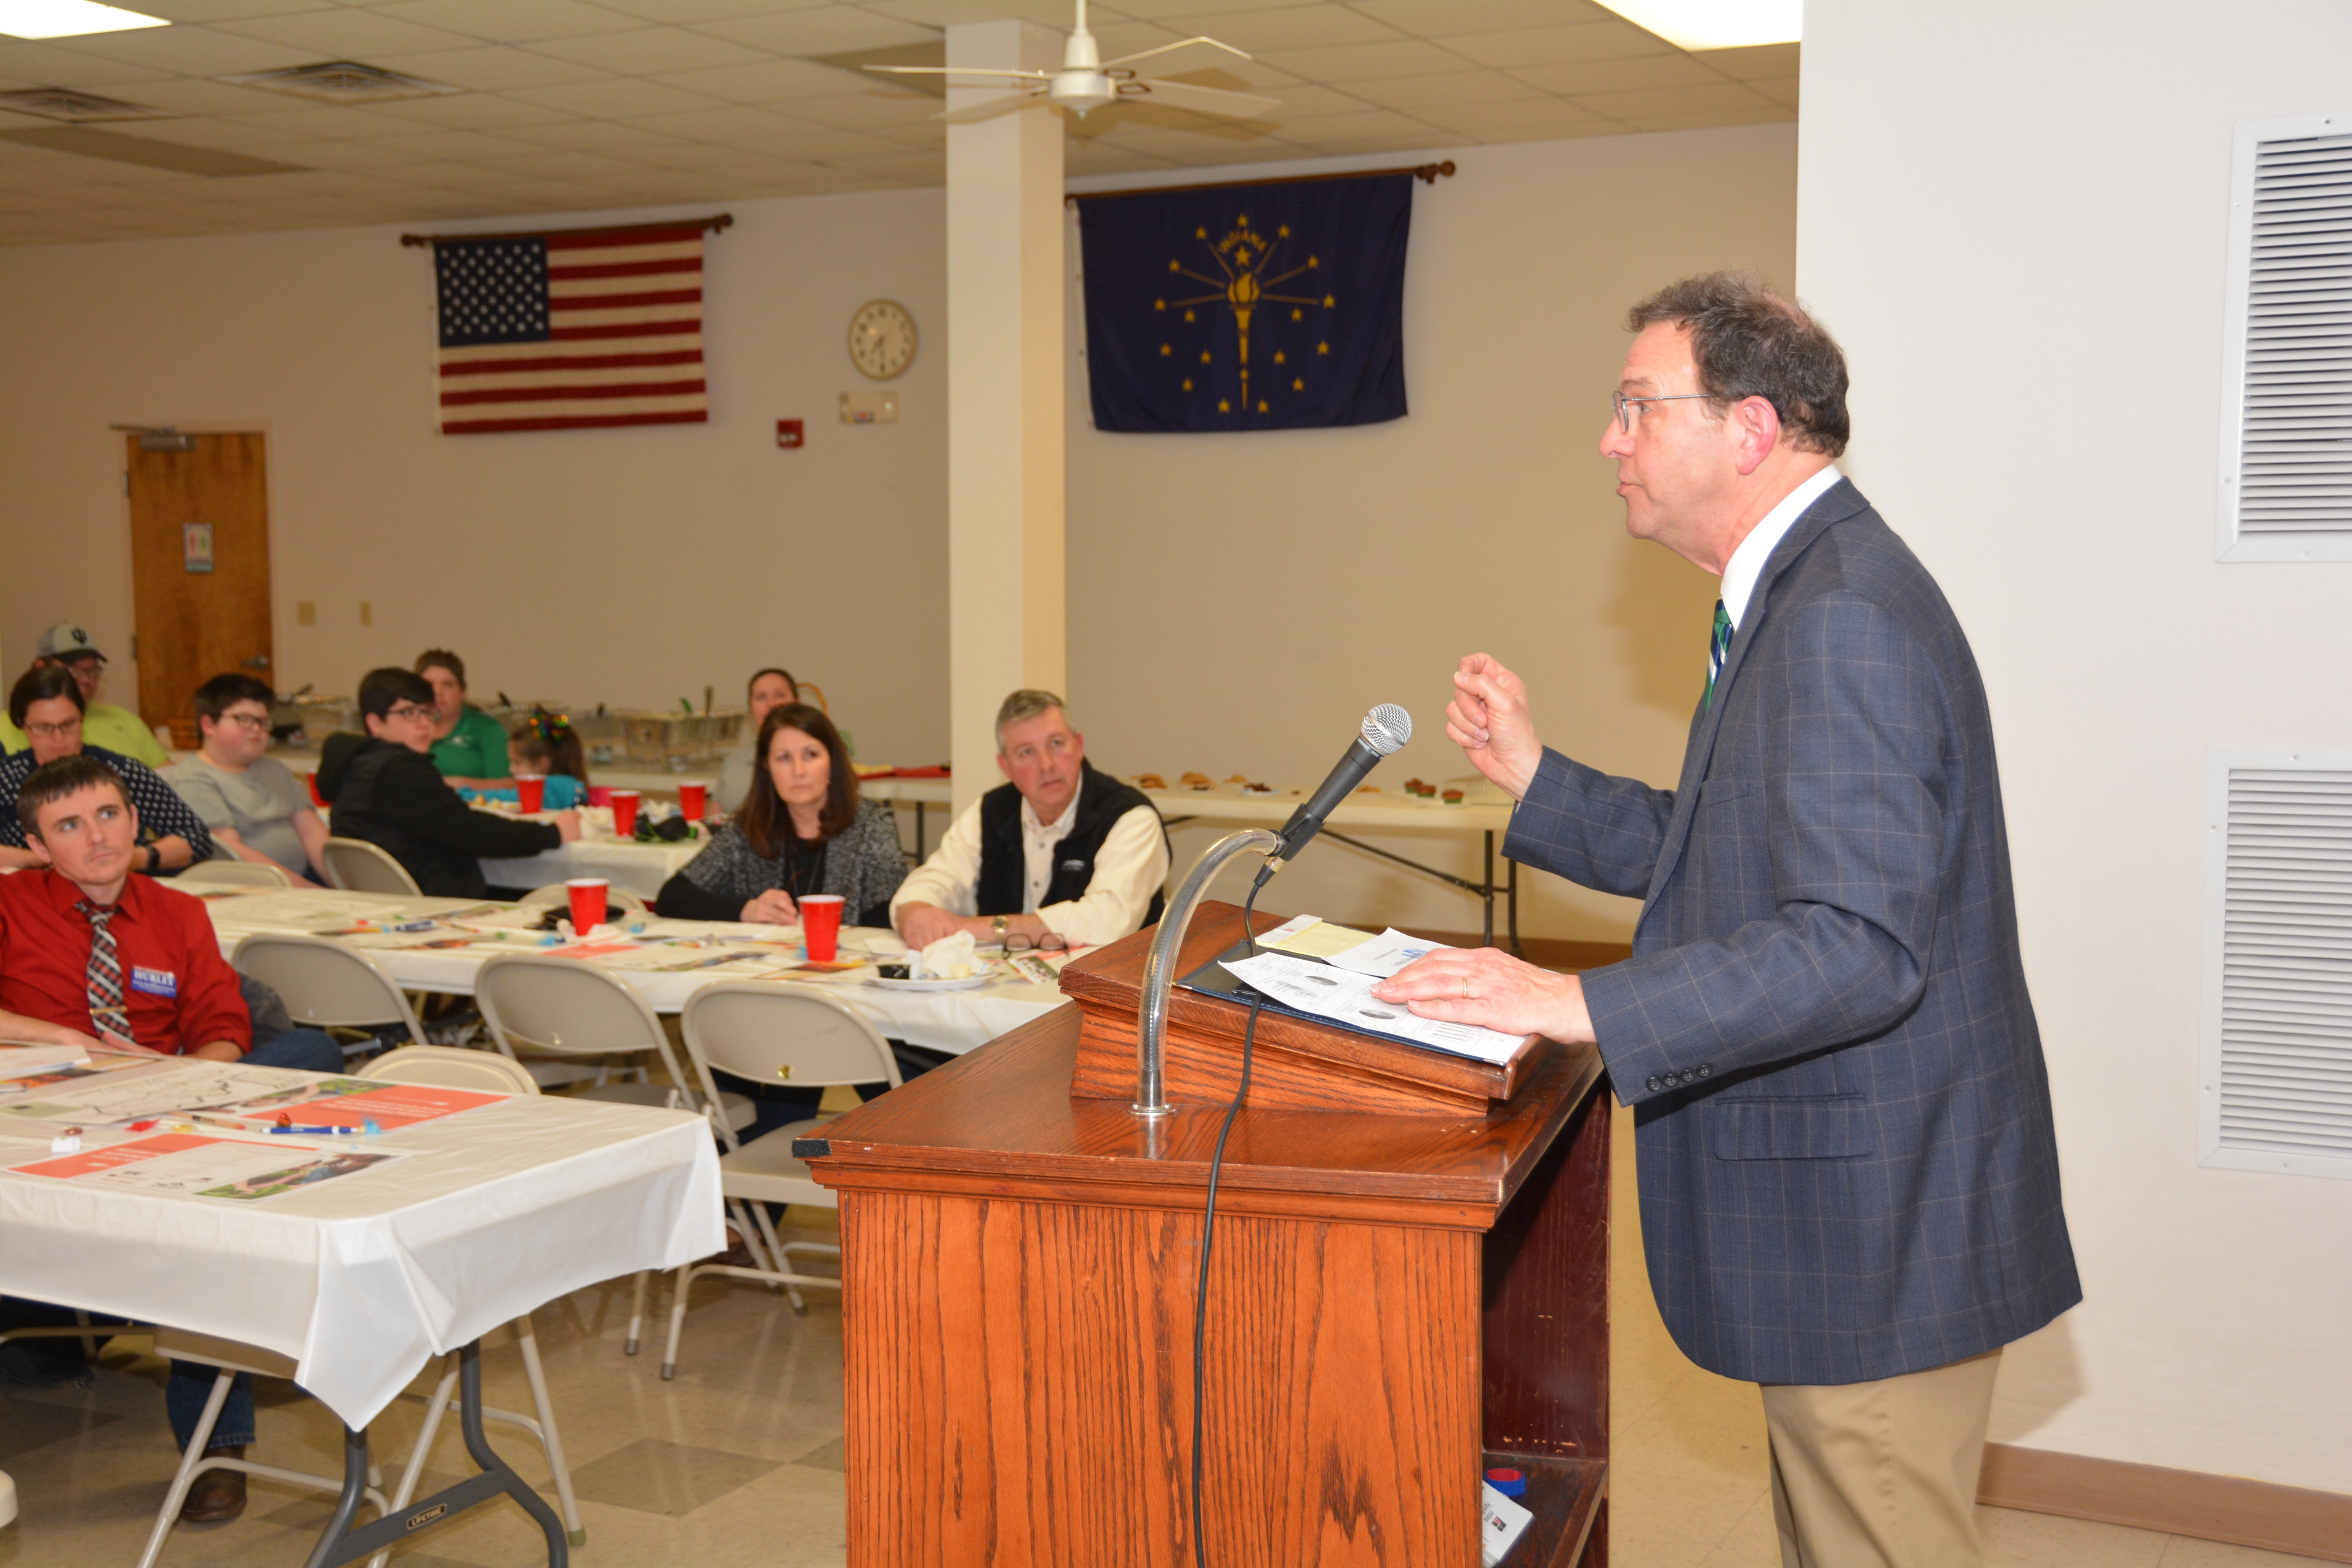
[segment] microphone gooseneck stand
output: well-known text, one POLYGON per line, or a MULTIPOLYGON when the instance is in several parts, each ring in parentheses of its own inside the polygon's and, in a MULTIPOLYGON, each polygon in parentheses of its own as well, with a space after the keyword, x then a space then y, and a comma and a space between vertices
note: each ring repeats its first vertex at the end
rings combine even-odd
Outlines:
POLYGON ((1267 829, 1248 829, 1231 834, 1213 846, 1196 860, 1164 912, 1150 948, 1144 974, 1138 1036, 1138 1095, 1131 1110, 1139 1117, 1157 1120, 1169 1114, 1163 1081, 1164 1040, 1170 996, 1181 944, 1196 908, 1216 874, 1232 859, 1255 850, 1265 854, 1269 871, 1282 863, 1275 858, 1285 844, 1282 836, 1267 829))

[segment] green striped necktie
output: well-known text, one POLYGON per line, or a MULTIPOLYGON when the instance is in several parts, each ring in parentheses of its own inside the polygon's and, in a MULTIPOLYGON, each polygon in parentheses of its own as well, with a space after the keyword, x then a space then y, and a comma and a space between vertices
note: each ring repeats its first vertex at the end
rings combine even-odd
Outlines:
POLYGON ((1718 677, 1727 657, 1733 626, 1725 605, 1719 598, 1716 603, 1709 646, 1706 691, 1702 705, 1702 712, 1708 710, 1718 677))

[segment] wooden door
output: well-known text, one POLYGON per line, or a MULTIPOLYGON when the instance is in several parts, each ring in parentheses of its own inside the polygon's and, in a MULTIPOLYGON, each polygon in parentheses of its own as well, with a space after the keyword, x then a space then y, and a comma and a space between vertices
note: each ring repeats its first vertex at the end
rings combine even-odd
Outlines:
POLYGON ((138 435, 126 436, 126 487, 131 515, 139 711, 150 726, 189 717, 194 689, 215 675, 240 670, 274 684, 264 435, 258 431, 194 435, 193 451, 143 451, 138 435))

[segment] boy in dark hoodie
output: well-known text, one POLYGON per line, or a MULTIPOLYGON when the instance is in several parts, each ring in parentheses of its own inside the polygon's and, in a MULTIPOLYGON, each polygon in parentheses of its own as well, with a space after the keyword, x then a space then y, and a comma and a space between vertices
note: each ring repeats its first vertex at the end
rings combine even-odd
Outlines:
POLYGON ((360 683, 358 700, 366 734, 333 734, 324 743, 317 783, 332 808, 331 831, 337 837, 363 839, 383 848, 402 865, 427 896, 481 898, 489 893, 478 860, 529 858, 580 837, 577 811, 557 812, 551 824, 511 819, 472 809, 445 781, 431 759, 434 693, 424 678, 404 668, 385 668, 371 671, 360 683))

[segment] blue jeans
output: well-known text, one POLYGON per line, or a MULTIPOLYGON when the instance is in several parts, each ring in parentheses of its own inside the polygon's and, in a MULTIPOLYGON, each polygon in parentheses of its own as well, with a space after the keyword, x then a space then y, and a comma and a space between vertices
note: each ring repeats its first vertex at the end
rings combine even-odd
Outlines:
MULTIPOLYGON (((244 1059, 248 1065, 339 1074, 344 1067, 341 1047, 322 1031, 296 1028, 257 1046, 244 1059)), ((186 1449, 208 1397, 218 1369, 205 1365, 174 1361, 166 1387, 166 1407, 178 1447, 186 1449)), ((255 1411, 250 1374, 237 1373, 207 1442, 207 1448, 248 1444, 255 1440, 255 1411)))

